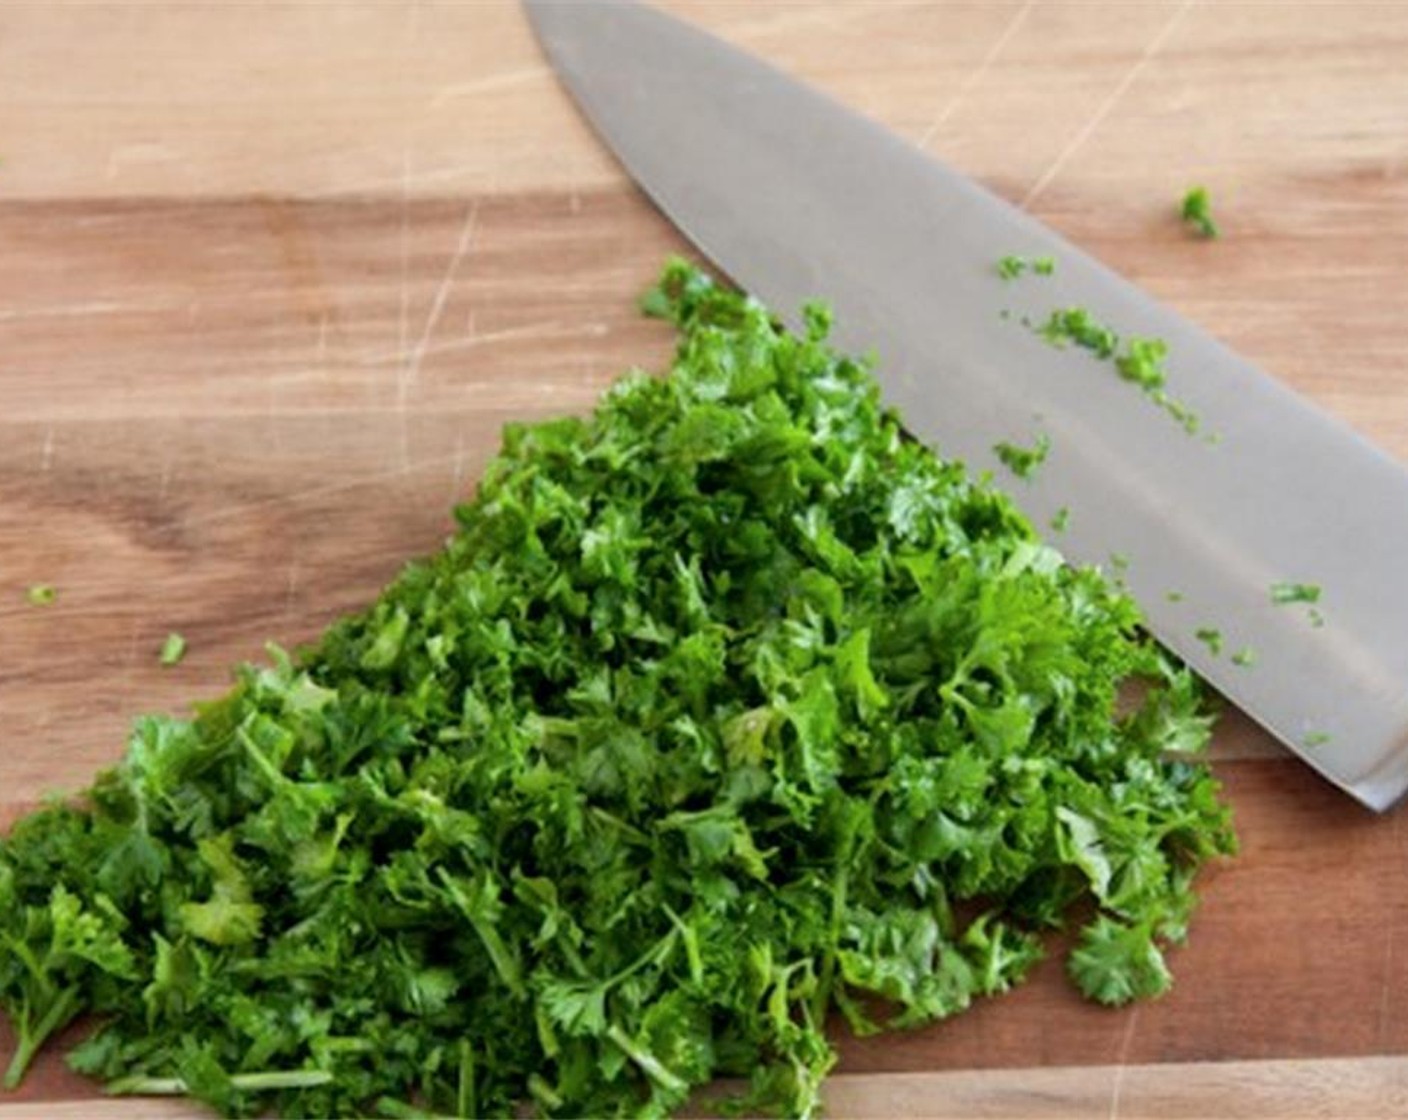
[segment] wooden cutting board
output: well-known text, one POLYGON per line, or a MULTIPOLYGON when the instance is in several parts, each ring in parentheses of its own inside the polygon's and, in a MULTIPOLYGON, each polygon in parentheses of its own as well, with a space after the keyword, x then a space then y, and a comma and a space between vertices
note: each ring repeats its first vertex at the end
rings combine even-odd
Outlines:
MULTIPOLYGON (((433 5, 5 5, 0 14, 0 822, 118 758, 131 717, 221 692, 232 664, 314 636, 340 612, 369 601, 407 558, 435 549, 506 421, 584 409, 617 372, 665 358, 667 333, 635 316, 632 300, 681 241, 598 147, 550 76, 514 3, 433 5), (179 667, 161 668, 156 651, 172 629, 191 644, 179 667), (24 589, 39 582, 58 588, 54 606, 28 606, 24 589)), ((1408 452, 1408 6, 1395 3, 868 3, 676 3, 681 13, 811 80, 959 165, 1135 279, 1405 460, 1408 452), (1173 215, 1178 197, 1194 182, 1210 187, 1225 237, 1209 244, 1187 237, 1173 215)), ((1190 945, 1172 956, 1177 988, 1163 1000, 1116 1012, 1081 1003, 1052 959, 1027 987, 932 1029, 863 1042, 846 1039, 829 1100, 836 1116, 1398 1116, 1408 1114, 1408 865, 1400 814, 1376 819, 1337 794, 1232 712, 1214 748, 1245 849, 1208 874, 1190 945)), ((189 1106, 102 1102, 51 1053, 18 1095, 0 1098, 0 1117, 190 1115, 189 1106)))

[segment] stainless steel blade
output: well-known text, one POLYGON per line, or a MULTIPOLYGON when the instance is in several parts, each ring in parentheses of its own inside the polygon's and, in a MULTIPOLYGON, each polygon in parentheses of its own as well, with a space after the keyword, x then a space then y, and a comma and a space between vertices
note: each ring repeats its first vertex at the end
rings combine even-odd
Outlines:
POLYGON ((839 346, 875 354, 882 387, 913 433, 977 470, 992 468, 1039 526, 1068 507, 1069 525, 1055 541, 1072 562, 1106 564, 1127 557, 1125 578, 1157 637, 1328 778, 1374 809, 1388 808, 1408 787, 1408 471, 1378 449, 1027 215, 872 122, 756 59, 661 12, 632 3, 528 3, 535 29, 565 85, 633 177, 698 247, 740 285, 784 313, 817 296, 835 306, 839 346), (1190 435, 1110 367, 1078 349, 1055 349, 1020 322, 1069 305, 1083 307, 1125 336, 1160 338, 1169 344, 1169 391, 1197 414, 1213 440, 1190 435), (1028 483, 1005 476, 991 450, 999 440, 1029 445, 1038 432, 1051 438, 1050 456, 1028 483), (1058 261, 1055 276, 1004 285, 993 267, 1006 254, 1051 255, 1058 261), (1281 580, 1321 585, 1320 621, 1303 604, 1273 605, 1269 588, 1281 580), (1220 655, 1195 635, 1206 627, 1221 631, 1220 655), (1255 665, 1234 665, 1231 653, 1254 649, 1255 665))

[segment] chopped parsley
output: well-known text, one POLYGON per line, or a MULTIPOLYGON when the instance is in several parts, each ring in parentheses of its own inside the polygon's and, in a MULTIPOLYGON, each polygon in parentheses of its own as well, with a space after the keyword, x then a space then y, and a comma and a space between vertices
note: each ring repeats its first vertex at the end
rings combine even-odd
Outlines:
POLYGON ((1195 631, 1195 638, 1204 644, 1214 656, 1220 655, 1224 645, 1224 639, 1220 629, 1205 627, 1195 631))
POLYGON ((1051 276, 1055 270, 1055 259, 1049 256, 1033 257, 1026 257, 1015 255, 1006 255, 999 259, 996 265, 996 272, 1002 280, 1013 280, 1029 272, 1039 276, 1051 276))
POLYGON ((1167 393, 1164 388, 1167 378, 1165 363, 1169 351, 1164 340, 1133 337, 1123 341, 1115 331, 1099 321, 1085 308, 1070 307, 1052 310, 1044 322, 1033 328, 1051 345, 1061 347, 1072 344, 1089 351, 1098 359, 1112 362, 1120 377, 1134 385, 1191 435, 1199 431, 1200 419, 1190 408, 1167 393))
POLYGON ((1332 737, 1329 733, 1322 731, 1317 731, 1306 734, 1302 740, 1302 744, 1308 748, 1313 748, 1325 745, 1330 742, 1332 737))
POLYGON ((52 604, 57 600, 58 594, 56 587, 50 584, 41 583, 28 586, 26 593, 26 599, 31 606, 47 606, 52 604))
POLYGON ((1206 187, 1196 186, 1186 192, 1181 202, 1180 215, 1186 226, 1202 237, 1209 239, 1218 238, 1220 231, 1212 216, 1210 197, 1206 187))
MULTIPOLYGON (((1170 397, 1161 390, 1155 390, 1150 395, 1151 399, 1171 417, 1190 435, 1196 435, 1201 425, 1200 418, 1186 405, 1170 397)), ((1216 443, 1217 439, 1210 442, 1216 443)))
POLYGON ((180 633, 172 632, 167 636, 160 650, 159 659, 160 664, 164 666, 173 666, 177 664, 184 658, 187 648, 186 640, 180 633))
POLYGON ((1308 583, 1292 582, 1276 582, 1271 585, 1269 591, 1271 601, 1275 604, 1282 605, 1301 603, 1313 604, 1319 602, 1321 594, 1320 586, 1308 583))
POLYGON ((666 376, 628 375, 586 416, 512 425, 441 552, 408 565, 382 595, 293 658, 276 648, 188 719, 159 714, 137 720, 124 758, 71 804, 48 803, 0 838, 0 1001, 17 1041, 5 1082, 16 1085, 39 1049, 81 1017, 90 1029, 68 1060, 117 1092, 190 1094, 226 1115, 669 1115, 713 1077, 752 1078, 741 1111, 813 1115, 837 1049, 825 1029, 834 1012, 858 1032, 931 1023, 1020 983, 1048 947, 1043 931, 1073 925, 1068 971, 1085 995, 1110 1004, 1161 994, 1171 982, 1164 949, 1185 939, 1197 867, 1236 845, 1218 785, 1201 756, 1212 720, 1196 679, 1143 634, 1139 608, 1093 569, 1066 567, 1005 496, 906 436, 864 363, 830 349, 827 312, 809 307, 802 334, 682 261, 671 263, 647 305, 678 328, 678 350, 666 376), (1129 711, 1123 681, 1149 681, 1129 711))
POLYGON ((1070 519, 1070 512, 1069 508, 1063 506, 1057 510, 1050 520, 1050 527, 1052 531, 1058 533, 1063 532, 1067 529, 1070 519))
POLYGON ((1039 334, 1054 346, 1073 344, 1090 351, 1098 358, 1109 359, 1114 357, 1119 344, 1118 335, 1108 327, 1098 322, 1088 310, 1079 307, 1052 310, 1045 322, 1037 328, 1039 334))
POLYGON ((1000 278, 1006 280, 1016 279, 1027 271, 1027 261, 1022 257, 1014 255, 1006 255, 999 259, 996 266, 997 273, 1000 278))
POLYGON ((1255 650, 1250 647, 1244 647, 1233 654, 1230 659, 1233 664, 1239 667, 1250 667, 1256 664, 1257 658, 1255 650))
POLYGON ((1147 339, 1134 337, 1128 340, 1125 351, 1116 357, 1115 362, 1119 375, 1147 392, 1154 392, 1163 388, 1167 375, 1164 366, 1168 351, 1167 343, 1160 339, 1147 339))
POLYGON ((1000 442, 993 447, 994 452, 1002 463, 1006 466, 1018 477, 1025 480, 1030 479, 1038 466, 1045 461, 1049 453, 1051 445, 1049 437, 1044 433, 1039 433, 1032 447, 1026 448, 1006 442, 1000 442))

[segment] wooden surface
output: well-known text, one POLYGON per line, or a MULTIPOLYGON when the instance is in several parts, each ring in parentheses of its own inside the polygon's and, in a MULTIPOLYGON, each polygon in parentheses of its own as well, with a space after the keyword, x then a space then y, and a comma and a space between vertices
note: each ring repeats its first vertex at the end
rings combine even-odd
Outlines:
MULTIPOLYGON (((73 789, 119 754, 131 716, 219 692, 233 663, 313 636, 342 610, 368 601, 406 558, 434 549, 506 420, 584 409, 617 372, 663 359, 669 338, 634 315, 633 298, 680 239, 624 180, 556 89, 513 3, 267 5, 0 6, 0 796, 0 822, 52 790, 73 789), (162 670, 156 652, 170 629, 188 636, 188 659, 162 670), (55 606, 27 606, 24 588, 43 581, 59 588, 55 606)), ((914 138, 1032 211, 1408 461, 1408 5, 1396 3, 872 3, 703 3, 670 5, 914 138), (1211 187, 1225 239, 1209 245, 1186 238, 1170 213, 1193 182, 1211 187)), ((1246 850, 1204 878, 1204 902, 1167 999, 1116 1013, 1081 1004, 1049 961, 1030 986, 931 1030, 843 1046, 832 1112, 858 1116, 1398 1116, 1408 1103, 1408 871, 1400 816, 1369 817, 1232 714, 1216 748, 1246 850)), ((51 1055, 0 1115, 155 1115, 147 1106, 71 1104, 93 1094, 51 1055)))

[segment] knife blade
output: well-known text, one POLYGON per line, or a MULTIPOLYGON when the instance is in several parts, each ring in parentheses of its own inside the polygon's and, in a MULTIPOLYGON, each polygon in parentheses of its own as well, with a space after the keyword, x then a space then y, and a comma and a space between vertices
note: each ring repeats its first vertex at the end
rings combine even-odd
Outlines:
POLYGON ((1384 452, 1027 214, 882 127, 766 63, 663 12, 626 0, 593 4, 524 0, 535 32, 563 84, 624 168, 692 243, 736 283, 788 317, 808 299, 823 298, 835 309, 837 346, 874 355, 876 376, 912 434, 977 471, 1000 472, 996 444, 1050 441, 1041 470, 1007 488, 1038 526, 1067 510, 1058 546, 1071 563, 1117 566, 1155 636, 1324 776, 1374 810, 1389 808, 1408 786, 1408 470, 1384 452), (1080 347, 1054 347, 1034 328, 1055 309, 1080 307, 1124 337, 1165 341, 1169 392, 1199 420, 1196 434, 1080 347), (1007 255, 1055 257, 1057 270, 1039 283, 1002 284, 994 265, 1007 255), (1319 606, 1280 602, 1272 590, 1285 582, 1321 588, 1319 606))

